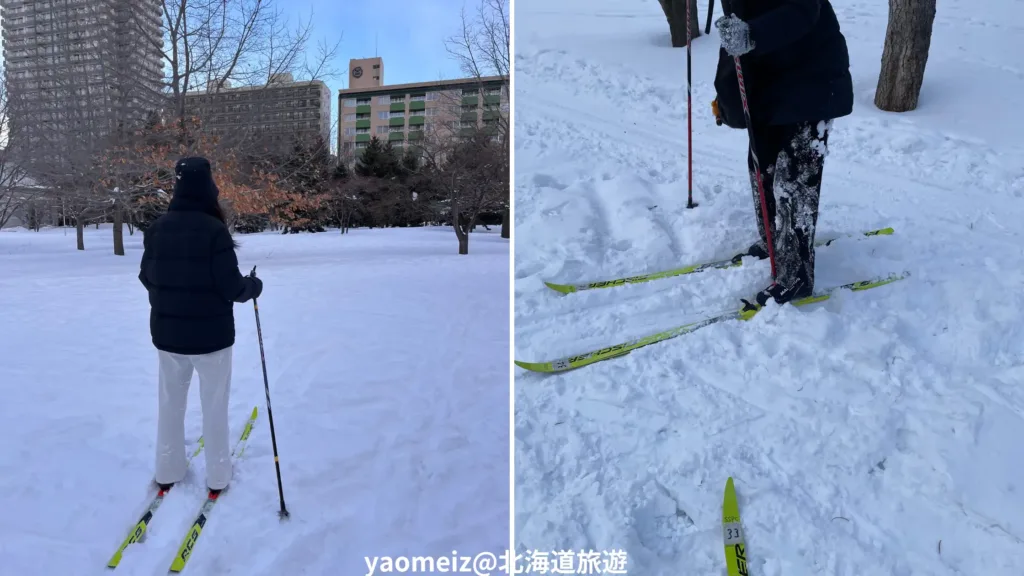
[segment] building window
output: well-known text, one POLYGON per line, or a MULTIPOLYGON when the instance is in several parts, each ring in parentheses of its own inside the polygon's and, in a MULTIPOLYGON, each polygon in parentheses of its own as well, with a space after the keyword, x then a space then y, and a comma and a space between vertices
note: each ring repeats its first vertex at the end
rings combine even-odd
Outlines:
POLYGON ((371 129, 367 128, 356 128, 356 134, 369 134, 371 129))
POLYGON ((405 94, 397 94, 389 96, 392 103, 404 103, 406 96, 405 94))
POLYGON ((377 134, 387 134, 389 131, 389 127, 387 126, 378 126, 377 129, 377 134))
POLYGON ((380 105, 385 105, 390 104, 391 100, 390 96, 386 95, 382 96, 378 96, 378 102, 376 102, 380 105))
POLYGON ((424 94, 416 94, 411 96, 410 100, 413 101, 422 101, 426 100, 426 95, 424 94))
POLYGON ((344 121, 347 122, 355 122, 357 118, 356 119, 357 114, 348 114, 344 115, 344 121))
POLYGON ((489 88, 484 91, 485 95, 500 95, 502 91, 500 87, 496 87, 498 88, 489 88))
POLYGON ((343 101, 343 106, 346 107, 354 107, 358 104, 355 98, 348 98, 343 101))
POLYGON ((390 113, 387 111, 382 111, 378 112, 378 119, 382 120, 386 120, 390 118, 390 113))
POLYGON ((391 126, 393 127, 389 127, 388 133, 400 132, 404 132, 406 127, 402 126, 391 126))
POLYGON ((391 111, 393 112, 389 112, 389 118, 404 118, 406 115, 405 111, 391 111))
POLYGON ((345 128, 344 131, 344 135, 347 137, 351 137, 355 135, 356 133, 356 129, 354 128, 345 128))
POLYGON ((356 104, 357 106, 370 105, 371 105, 371 98, 360 98, 362 99, 357 99, 356 104))

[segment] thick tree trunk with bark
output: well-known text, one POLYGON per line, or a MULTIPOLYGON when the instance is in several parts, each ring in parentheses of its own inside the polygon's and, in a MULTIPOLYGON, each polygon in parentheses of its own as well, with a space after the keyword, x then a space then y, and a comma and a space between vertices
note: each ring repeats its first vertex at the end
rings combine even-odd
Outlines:
POLYGON ((875 97, 875 105, 881 110, 893 112, 903 112, 916 109, 922 85, 930 47, 933 25, 936 13, 936 0, 890 0, 889 18, 882 59, 882 65, 875 97))
POLYGON ((503 212, 502 222, 501 229, 501 238, 506 239, 510 239, 510 209, 506 208, 503 212))
POLYGON ((123 210, 118 206, 114 209, 113 228, 114 255, 124 256, 125 254, 123 234, 123 210))
POLYGON ((693 40, 701 35, 697 5, 697 0, 659 0, 664 12, 670 28, 672 47, 685 47, 687 39, 686 22, 686 3, 690 2, 690 20, 689 25, 693 40))
POLYGON ((82 217, 78 217, 76 220, 76 227, 77 249, 81 251, 85 251, 84 240, 84 223, 82 217))

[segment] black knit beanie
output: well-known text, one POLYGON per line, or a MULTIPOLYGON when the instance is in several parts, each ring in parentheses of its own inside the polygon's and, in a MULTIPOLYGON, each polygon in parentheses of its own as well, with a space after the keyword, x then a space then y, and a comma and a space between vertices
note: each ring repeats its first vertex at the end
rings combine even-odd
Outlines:
POLYGON ((218 190, 212 176, 211 163, 204 157, 186 157, 177 162, 175 168, 175 175, 176 179, 173 193, 175 197, 197 201, 202 204, 215 204, 219 195, 218 190))

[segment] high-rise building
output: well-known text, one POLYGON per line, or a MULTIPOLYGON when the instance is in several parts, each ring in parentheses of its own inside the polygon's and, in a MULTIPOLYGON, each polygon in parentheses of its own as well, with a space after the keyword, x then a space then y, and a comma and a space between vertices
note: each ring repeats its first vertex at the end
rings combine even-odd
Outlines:
POLYGON ((47 161, 61 159, 85 148, 90 149, 119 128, 130 128, 161 107, 162 71, 161 0, 0 0, 0 16, 2 20, 6 86, 10 100, 11 131, 19 134, 21 146, 32 147, 32 160, 47 161))
POLYGON ((338 149, 340 153, 365 148, 374 136, 388 141, 397 148, 413 145, 424 138, 424 134, 437 127, 444 126, 454 129, 475 128, 497 123, 503 118, 507 119, 509 109, 508 78, 499 76, 389 85, 384 83, 382 58, 352 59, 349 66, 349 88, 339 91, 339 114, 338 149))
POLYGON ((228 84, 216 90, 190 92, 186 96, 186 107, 190 114, 199 115, 205 129, 229 142, 240 143, 247 141, 269 146, 284 145, 289 146, 297 139, 313 144, 318 136, 329 146, 331 126, 331 93, 323 81, 295 81, 289 72, 274 76, 267 85, 232 87, 228 84))

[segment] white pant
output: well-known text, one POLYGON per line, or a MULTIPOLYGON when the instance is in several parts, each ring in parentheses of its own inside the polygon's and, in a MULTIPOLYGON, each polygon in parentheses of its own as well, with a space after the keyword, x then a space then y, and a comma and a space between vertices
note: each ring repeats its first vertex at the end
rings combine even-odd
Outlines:
POLYGON ((159 351, 159 407, 155 481, 160 484, 181 482, 186 473, 186 462, 184 428, 188 392, 194 370, 199 374, 207 484, 209 489, 220 490, 227 486, 233 476, 229 442, 228 406, 232 369, 232 346, 210 354, 189 356, 159 351))

